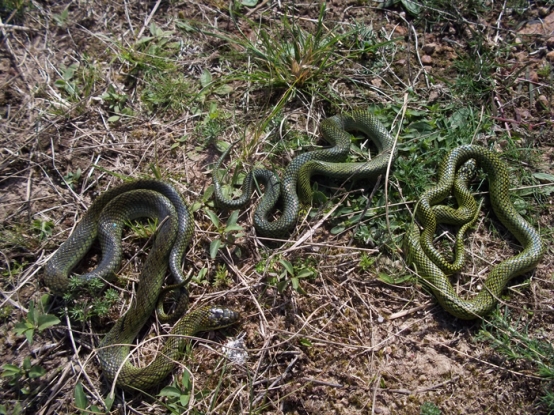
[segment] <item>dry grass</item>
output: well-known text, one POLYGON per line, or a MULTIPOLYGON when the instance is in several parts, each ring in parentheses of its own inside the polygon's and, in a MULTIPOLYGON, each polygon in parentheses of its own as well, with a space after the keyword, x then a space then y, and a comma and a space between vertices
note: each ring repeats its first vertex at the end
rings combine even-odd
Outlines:
MULTIPOLYGON (((204 211, 210 202, 202 198, 211 183, 211 165, 220 156, 214 144, 244 139, 234 156, 248 169, 251 163, 279 168, 289 163, 292 151, 317 143, 319 120, 337 112, 372 104, 395 107, 398 113, 428 112, 433 103, 445 113, 463 102, 447 81, 455 78, 452 60, 472 49, 479 30, 493 51, 506 38, 515 45, 498 56, 498 67, 492 91, 480 104, 495 134, 473 137, 480 143, 506 151, 521 177, 536 172, 553 173, 551 75, 540 72, 551 65, 543 50, 552 46, 544 37, 519 37, 501 8, 494 6, 479 19, 469 15, 461 18, 465 32, 445 17, 426 32, 401 12, 376 10, 360 2, 329 1, 324 24, 330 32, 357 25, 373 29, 384 48, 369 48, 312 84, 297 89, 283 105, 283 89, 257 88, 246 75, 258 68, 247 59, 243 45, 205 34, 214 25, 227 36, 256 41, 258 21, 278 29, 285 13, 307 32, 315 28, 320 8, 318 2, 261 2, 255 9, 229 9, 227 2, 188 0, 180 3, 108 2, 50 4, 31 2, 23 15, 2 14, 0 61, 0 229, 2 309, 0 351, 1 364, 20 365, 26 355, 47 371, 44 376, 13 386, 3 377, 0 400, 14 414, 19 401, 25 414, 77 413, 73 393, 80 381, 91 404, 101 406, 111 390, 101 375, 94 351, 100 334, 124 311, 145 254, 134 243, 126 245, 127 258, 133 258, 116 284, 122 301, 106 315, 80 323, 65 317, 60 326, 37 334, 31 347, 14 334, 14 325, 26 316, 29 301, 49 291, 39 282, 43 265, 69 233, 96 195, 119 183, 121 177, 160 176, 172 182, 191 206, 201 200, 195 212, 195 234, 184 265, 196 275, 206 267, 208 283, 192 283, 192 307, 215 302, 241 311, 241 326, 205 336, 160 388, 180 380, 184 370, 190 371, 192 401, 184 413, 419 414, 424 402, 432 402, 446 414, 534 414, 542 411, 538 400, 546 384, 527 361, 510 361, 474 338, 481 325, 451 319, 413 280, 386 284, 383 275, 395 280, 408 275, 399 244, 402 228, 394 228, 384 244, 371 247, 352 237, 355 225, 337 234, 329 232, 341 212, 343 193, 312 220, 307 208, 288 244, 270 250, 251 228, 252 209, 242 211, 239 221, 246 234, 212 260, 207 250, 217 231, 204 211), (307 296, 289 289, 281 293, 268 281, 279 270, 279 258, 317 271, 316 277, 301 282, 307 296), (221 348, 226 338, 243 335, 249 357, 243 365, 227 362, 221 348), (211 92, 200 79, 204 70, 233 90, 211 92), (168 33, 147 43, 138 41, 152 32, 151 24, 168 33), (530 161, 513 155, 528 148, 536 150, 530 161), (220 269, 226 269, 226 277, 213 284, 220 269), (433 55, 424 47, 438 45, 433 55)), ((548 243, 548 253, 531 277, 516 279, 501 305, 545 341, 553 342, 552 198, 540 192, 550 183, 530 185, 536 197, 519 198, 548 243)), ((489 219, 483 219, 468 239, 473 260, 464 272, 477 286, 491 266, 518 249, 511 240, 506 241, 489 219)), ((383 204, 388 203, 389 216, 413 210, 415 180, 399 180, 392 171, 388 200, 374 198, 369 210, 377 212, 371 220, 384 222, 383 204)), ((168 398, 117 392, 113 413, 167 413, 168 398)), ((468 73, 464 91, 487 89, 482 73, 468 73)), ((420 139, 399 135, 399 142, 407 143, 400 156, 409 159, 409 148, 420 139)), ((144 338, 166 333, 166 327, 154 322, 144 338)), ((354 53, 345 42, 337 42, 338 55, 354 53)), ((408 122, 399 115, 390 123, 404 131, 408 122)), ((49 312, 63 314, 63 302, 57 299, 49 312)), ((435 143, 428 148, 430 157, 436 157, 440 150, 435 143)), ((95 264, 94 256, 82 268, 95 264)), ((482 125, 483 113, 475 117, 482 125)))

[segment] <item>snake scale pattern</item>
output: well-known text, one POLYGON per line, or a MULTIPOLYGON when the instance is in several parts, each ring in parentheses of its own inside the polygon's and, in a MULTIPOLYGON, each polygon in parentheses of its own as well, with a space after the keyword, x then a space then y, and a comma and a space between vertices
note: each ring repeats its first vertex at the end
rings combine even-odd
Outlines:
POLYGON ((270 237, 286 237, 295 225, 300 208, 300 201, 309 202, 312 196, 310 179, 314 173, 337 179, 374 179, 385 172, 389 163, 393 162, 397 154, 394 144, 394 140, 385 127, 374 114, 366 111, 355 111, 349 115, 336 115, 321 121, 320 130, 325 139, 332 147, 300 154, 293 159, 284 172, 282 181, 272 172, 262 169, 255 169, 247 175, 243 183, 241 197, 235 200, 226 198, 223 193, 217 172, 223 159, 228 155, 230 148, 225 152, 214 167, 214 196, 218 207, 228 209, 240 208, 249 201, 254 187, 253 181, 257 179, 265 186, 266 190, 254 214, 254 226, 259 235, 270 237), (350 151, 351 136, 348 132, 361 131, 376 144, 379 154, 369 162, 349 163, 342 163, 350 151), (278 202, 279 196, 282 196, 282 215, 273 222, 269 218, 278 202))
MULTIPOLYGON (((510 200, 509 193, 509 179, 507 167, 495 153, 485 148, 474 145, 463 145, 450 151, 444 159, 439 170, 439 179, 437 185, 427 190, 421 197, 416 207, 416 215, 424 230, 423 238, 415 222, 406 232, 405 243, 407 262, 413 266, 418 274, 432 291, 440 304, 446 311, 459 318, 469 320, 484 316, 493 310, 503 290, 511 279, 535 268, 544 253, 545 247, 538 233, 517 211, 510 200), (433 208, 447 197, 455 182, 458 168, 471 160, 475 160, 488 176, 491 205, 496 216, 507 229, 519 242, 523 248, 520 253, 494 266, 484 283, 483 289, 472 299, 463 299, 457 294, 448 278, 447 274, 453 271, 445 263, 442 270, 440 264, 435 263, 425 251, 433 251, 432 240, 437 224, 437 219, 433 208)), ((463 190, 457 196, 459 204, 466 205, 466 200, 473 199, 470 193, 463 190)))
POLYGON ((213 330, 231 325, 238 321, 239 314, 229 309, 217 306, 207 306, 187 314, 176 323, 162 350, 149 365, 142 367, 133 366, 128 360, 133 341, 152 314, 159 300, 165 274, 169 266, 176 281, 180 284, 186 282, 180 269, 183 255, 193 233, 192 217, 179 193, 169 184, 154 180, 139 180, 121 185, 106 192, 95 200, 66 242, 62 245, 46 265, 44 281, 55 293, 63 293, 68 289, 70 272, 86 254, 98 236, 103 256, 100 263, 92 272, 76 277, 86 281, 95 278, 111 280, 120 266, 122 253, 121 234, 126 221, 144 217, 155 218, 161 224, 149 254, 140 273, 136 296, 126 314, 119 319, 104 338, 99 347, 98 354, 104 374, 111 383, 115 379, 118 386, 129 390, 136 389, 145 390, 154 387, 170 373, 188 341, 187 336, 191 336, 200 331, 213 330))

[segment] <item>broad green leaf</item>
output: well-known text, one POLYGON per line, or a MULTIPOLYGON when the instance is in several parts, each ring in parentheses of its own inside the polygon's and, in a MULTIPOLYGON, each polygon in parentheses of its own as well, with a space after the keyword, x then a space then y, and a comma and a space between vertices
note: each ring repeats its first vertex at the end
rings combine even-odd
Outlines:
POLYGON ((29 356, 28 356, 24 358, 23 363, 23 368, 26 372, 27 371, 31 369, 31 361, 29 356))
POLYGON ((253 7, 257 5, 258 4, 258 0, 241 0, 241 4, 247 7, 253 7))
POLYGON ((60 323, 60 319, 54 315, 48 314, 44 314, 39 316, 38 321, 38 328, 39 332, 45 329, 53 326, 60 323))
POLYGON ((190 394, 182 394, 179 399, 180 403, 183 407, 187 407, 189 403, 190 399, 190 394))
POLYGON ((331 229, 330 233, 333 235, 335 235, 339 234, 345 230, 345 228, 344 224, 339 224, 331 229))
POLYGON ((37 378, 43 376, 46 372, 46 371, 43 367, 36 365, 34 366, 32 366, 28 372, 29 379, 30 378, 32 379, 37 378))
POLYGON ((299 286, 299 279, 296 277, 292 277, 290 281, 291 281, 292 287, 294 290, 298 290, 299 286))
POLYGON ((308 339, 304 338, 300 338, 299 340, 300 344, 306 347, 311 347, 312 345, 311 341, 308 339))
POLYGON ((282 259, 279 262, 283 265, 286 270, 290 275, 294 275, 294 269, 292 265, 289 261, 282 259))
POLYGON ((286 280, 282 281, 280 281, 276 286, 279 293, 282 293, 284 291, 288 284, 288 281, 286 280))
POLYGON ((182 392, 179 388, 172 386, 167 386, 162 389, 158 395, 158 396, 175 397, 180 397, 182 392))
POLYGON ((417 3, 413 1, 409 0, 401 0, 401 1, 407 12, 414 16, 418 16, 420 14, 421 10, 421 6, 417 3))
POLYGON ((212 241, 210 245, 210 255, 211 259, 215 259, 217 255, 217 253, 221 245, 221 241, 220 239, 216 239, 212 241))
POLYGON ((220 224, 220 222, 218 216, 213 211, 209 209, 205 209, 205 211, 208 216, 216 228, 219 228, 220 224))
POLYGON ((1 375, 3 377, 9 377, 17 375, 21 373, 21 369, 17 366, 10 364, 5 364, 2 366, 3 372, 1 375))
POLYGON ((221 85, 213 90, 213 92, 217 95, 226 95, 230 94, 233 90, 233 89, 231 86, 227 85, 221 85))
POLYGON ((212 196, 214 192, 214 187, 215 186, 211 185, 207 187, 203 195, 202 196, 202 200, 204 203, 208 201, 212 196))
POLYGON ((104 404, 108 411, 111 411, 111 409, 115 400, 115 394, 109 394, 107 398, 104 399, 104 404))
POLYGON ((200 80, 202 87, 207 87, 212 81, 212 76, 210 72, 208 70, 204 69, 201 74, 200 76, 200 80))
POLYGON ((314 272, 310 270, 306 270, 307 269, 300 271, 300 273, 295 276, 299 279, 312 277, 314 274, 314 272))
POLYGON ((239 215, 239 211, 237 210, 233 210, 235 211, 232 211, 227 221, 226 227, 227 225, 227 227, 236 225, 239 215))
POLYGON ((106 120, 110 123, 117 122, 121 117, 119 115, 115 115, 110 117, 106 120))
POLYGON ((84 410, 87 408, 88 404, 88 400, 85 393, 82 385, 81 382, 77 382, 77 383, 74 389, 74 396, 75 406, 79 409, 84 410))
MULTIPOLYGON (((185 369, 182 377, 181 383, 183 387, 183 390, 188 391, 190 387, 190 375, 189 371, 185 369)), ((203 268, 200 272, 199 275, 199 277, 203 270, 204 272, 203 277, 207 272, 207 268, 203 268)))
POLYGON ((533 177, 543 182, 550 182, 554 183, 554 175, 551 174, 538 172, 533 174, 533 177))
POLYGON ((225 231, 226 233, 239 231, 243 231, 243 227, 239 225, 235 224, 236 225, 230 225, 225 228, 225 231))
POLYGON ((29 346, 31 346, 33 342, 34 330, 35 329, 30 329, 24 332, 25 336, 29 344, 29 346))

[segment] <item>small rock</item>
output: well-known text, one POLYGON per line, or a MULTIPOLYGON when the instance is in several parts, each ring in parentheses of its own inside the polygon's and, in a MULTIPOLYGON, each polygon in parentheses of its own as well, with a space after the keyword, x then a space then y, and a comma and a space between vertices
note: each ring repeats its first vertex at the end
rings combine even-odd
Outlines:
POLYGON ((429 99, 428 97, 429 103, 433 103, 433 102, 437 101, 440 96, 439 92, 436 90, 432 90, 429 95, 429 99))
POLYGON ((539 78, 537 72, 533 71, 532 70, 529 74, 529 79, 530 81, 535 83, 539 81, 539 78))
POLYGON ((553 62, 554 62, 554 51, 551 51, 547 53, 546 57, 548 61, 553 62))
POLYGON ((434 43, 429 43, 429 44, 424 45, 422 49, 425 54, 430 56, 434 54, 437 48, 437 45, 434 43))
POLYGON ((516 36, 514 43, 517 45, 521 45, 522 43, 522 42, 521 38, 517 37, 516 36))
POLYGON ((400 59, 394 63, 397 65, 400 66, 405 66, 406 64, 406 60, 404 59, 400 59))
POLYGON ((431 65, 433 63, 433 59, 428 55, 424 55, 421 57, 421 61, 423 65, 431 65))

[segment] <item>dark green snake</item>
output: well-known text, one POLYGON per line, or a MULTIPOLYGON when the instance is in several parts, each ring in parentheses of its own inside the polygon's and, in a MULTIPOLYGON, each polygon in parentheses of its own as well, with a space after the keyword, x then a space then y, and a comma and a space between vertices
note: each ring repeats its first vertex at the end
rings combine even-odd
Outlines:
MULTIPOLYGON (((481 317, 491 312, 507 283, 513 278, 535 268, 544 253, 545 247, 537 231, 525 220, 518 213, 510 200, 509 193, 509 179, 507 167, 494 152, 475 145, 464 145, 450 151, 440 166, 438 184, 425 192, 417 204, 415 213, 425 232, 421 235, 418 227, 415 223, 408 229, 405 239, 406 261, 415 268, 417 273, 429 287, 443 308, 456 317, 467 320, 481 317), (468 179, 456 176, 458 168, 473 158, 488 176, 491 205, 495 214, 500 221, 519 242, 523 248, 520 253, 494 266, 484 283, 484 287, 473 299, 463 299, 458 296, 447 276, 459 268, 459 258, 452 264, 448 264, 432 246, 432 240, 438 222, 449 222, 444 218, 442 209, 437 209, 437 205, 447 197, 456 180, 461 180, 454 192, 460 206, 469 206, 465 216, 467 220, 472 221, 477 207, 468 205, 476 202, 465 187, 468 179), (437 264, 430 258, 439 259, 437 264)), ((458 239, 464 237, 458 233, 458 239)), ((463 225, 464 231, 469 226, 463 225)))
POLYGON ((388 164, 393 162, 396 157, 396 152, 393 139, 384 126, 374 115, 366 111, 355 111, 349 115, 337 115, 324 120, 320 126, 321 134, 333 147, 304 153, 296 156, 285 170, 282 181, 272 172, 264 169, 255 169, 248 174, 243 182, 242 195, 237 199, 227 199, 223 194, 217 172, 223 159, 229 154, 230 148, 223 154, 214 167, 214 196, 218 206, 227 209, 236 209, 249 202, 254 186, 254 180, 265 185, 265 192, 254 214, 254 227, 261 236, 282 237, 289 234, 296 222, 300 207, 300 200, 307 202, 311 200, 312 194, 310 180, 312 175, 317 174, 339 179, 361 178, 374 179, 385 172, 388 164), (348 156, 352 136, 347 132, 358 131, 368 136, 377 146, 379 154, 369 162, 349 163, 340 163, 348 156), (281 196, 282 200, 282 216, 271 222, 269 217, 281 196))
POLYGON ((183 254, 193 234, 193 220, 179 193, 169 184, 154 180, 141 180, 123 184, 106 192, 95 200, 76 227, 72 234, 47 263, 44 278, 44 283, 57 293, 64 293, 69 287, 69 276, 71 271, 86 254, 97 237, 101 241, 102 259, 97 268, 89 273, 75 277, 86 280, 97 278, 110 279, 118 269, 122 257, 121 234, 125 222, 140 217, 157 218, 161 224, 150 252, 147 257, 140 275, 136 296, 126 314, 118 320, 100 344, 98 354, 104 374, 110 382, 116 380, 117 385, 126 389, 148 389, 155 386, 168 375, 181 355, 187 341, 186 336, 192 336, 196 333, 228 326, 238 321, 238 314, 231 310, 217 306, 204 307, 185 315, 174 327, 162 350, 151 364, 144 367, 135 367, 128 361, 131 345, 142 327, 151 316, 159 300, 165 274, 169 266, 177 284, 184 285, 187 281, 180 270, 183 254))

